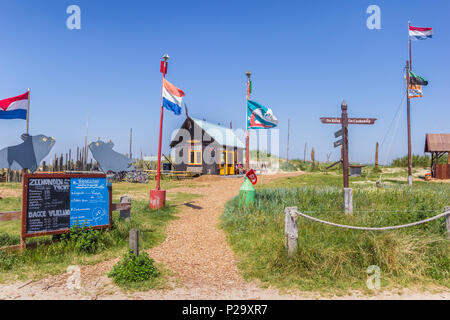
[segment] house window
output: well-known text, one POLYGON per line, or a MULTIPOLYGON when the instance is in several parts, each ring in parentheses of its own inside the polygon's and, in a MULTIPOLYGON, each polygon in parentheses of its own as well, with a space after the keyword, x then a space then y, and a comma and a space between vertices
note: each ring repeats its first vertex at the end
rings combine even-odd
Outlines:
POLYGON ((190 146, 189 151, 189 165, 202 165, 202 146, 200 145, 193 145, 195 146, 190 146))

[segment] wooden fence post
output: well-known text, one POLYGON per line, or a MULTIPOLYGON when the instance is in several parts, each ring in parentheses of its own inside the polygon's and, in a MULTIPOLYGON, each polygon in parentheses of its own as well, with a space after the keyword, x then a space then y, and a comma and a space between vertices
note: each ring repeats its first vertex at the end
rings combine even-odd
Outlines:
POLYGON ((289 257, 296 251, 298 243, 298 225, 297 220, 298 216, 297 211, 297 207, 286 207, 285 210, 285 246, 287 250, 289 257))
MULTIPOLYGON (((131 213, 130 215, 130 210, 120 210, 120 218, 129 221, 130 219, 131 213)), ((127 203, 131 204, 131 198, 127 196, 121 196, 120 201, 120 203, 127 203)))
POLYGON ((378 169, 379 165, 379 144, 377 141, 376 145, 375 160, 375 169, 378 169))
MULTIPOLYGON (((447 235, 450 240, 450 213, 445 216, 446 225, 447 235)), ((450 212, 450 206, 446 206, 448 207, 445 207, 444 212, 450 212)))
POLYGON ((131 229, 129 233, 129 245, 131 249, 136 257, 139 255, 139 231, 136 229, 131 229))
POLYGON ((353 197, 352 188, 344 188, 344 213, 348 214, 352 214, 353 212, 353 197))

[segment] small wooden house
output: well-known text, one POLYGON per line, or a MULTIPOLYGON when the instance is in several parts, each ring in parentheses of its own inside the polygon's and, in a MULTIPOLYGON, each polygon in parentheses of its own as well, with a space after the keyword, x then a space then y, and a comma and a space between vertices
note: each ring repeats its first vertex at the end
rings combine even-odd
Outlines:
POLYGON ((229 175, 237 174, 237 171, 244 166, 244 154, 245 146, 232 129, 219 125, 210 123, 203 120, 196 119, 188 116, 174 137, 170 144, 172 151, 173 166, 175 171, 187 171, 200 174, 229 175))
POLYGON ((431 169, 432 177, 439 179, 450 179, 450 134, 426 134, 425 151, 431 153, 431 169), (439 159, 447 153, 449 155, 448 159, 447 164, 439 164, 439 159))

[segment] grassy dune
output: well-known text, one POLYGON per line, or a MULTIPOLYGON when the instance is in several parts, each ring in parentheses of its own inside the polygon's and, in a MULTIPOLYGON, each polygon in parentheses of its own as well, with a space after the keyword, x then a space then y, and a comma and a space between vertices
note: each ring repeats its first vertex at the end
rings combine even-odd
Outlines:
POLYGON ((444 206, 450 205, 450 184, 416 184, 412 189, 405 185, 388 185, 380 190, 370 184, 354 185, 354 215, 341 214, 342 192, 340 187, 323 187, 324 183, 336 186, 342 183, 340 176, 317 174, 307 175, 276 180, 267 188, 262 187, 257 190, 255 206, 247 208, 239 207, 237 197, 228 202, 222 220, 222 226, 227 233, 228 241, 239 257, 239 266, 245 278, 261 280, 265 284, 289 289, 298 288, 303 290, 346 291, 353 289, 366 290, 367 268, 372 265, 380 266, 382 288, 429 285, 433 284, 450 287, 450 246, 446 235, 444 218, 419 226, 393 231, 372 232, 343 229, 316 223, 301 217, 299 219, 299 233, 298 250, 293 257, 288 257, 284 248, 284 207, 297 206, 299 211, 321 219, 346 225, 379 227, 403 224, 424 219, 443 212, 444 206))

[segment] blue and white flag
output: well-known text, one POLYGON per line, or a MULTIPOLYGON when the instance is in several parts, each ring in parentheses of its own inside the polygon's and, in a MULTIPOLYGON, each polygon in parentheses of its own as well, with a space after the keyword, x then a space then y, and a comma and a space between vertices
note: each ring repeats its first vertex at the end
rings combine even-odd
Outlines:
POLYGON ((278 121, 270 108, 267 108, 254 101, 248 100, 247 103, 247 129, 267 129, 274 128, 278 125, 278 121))

